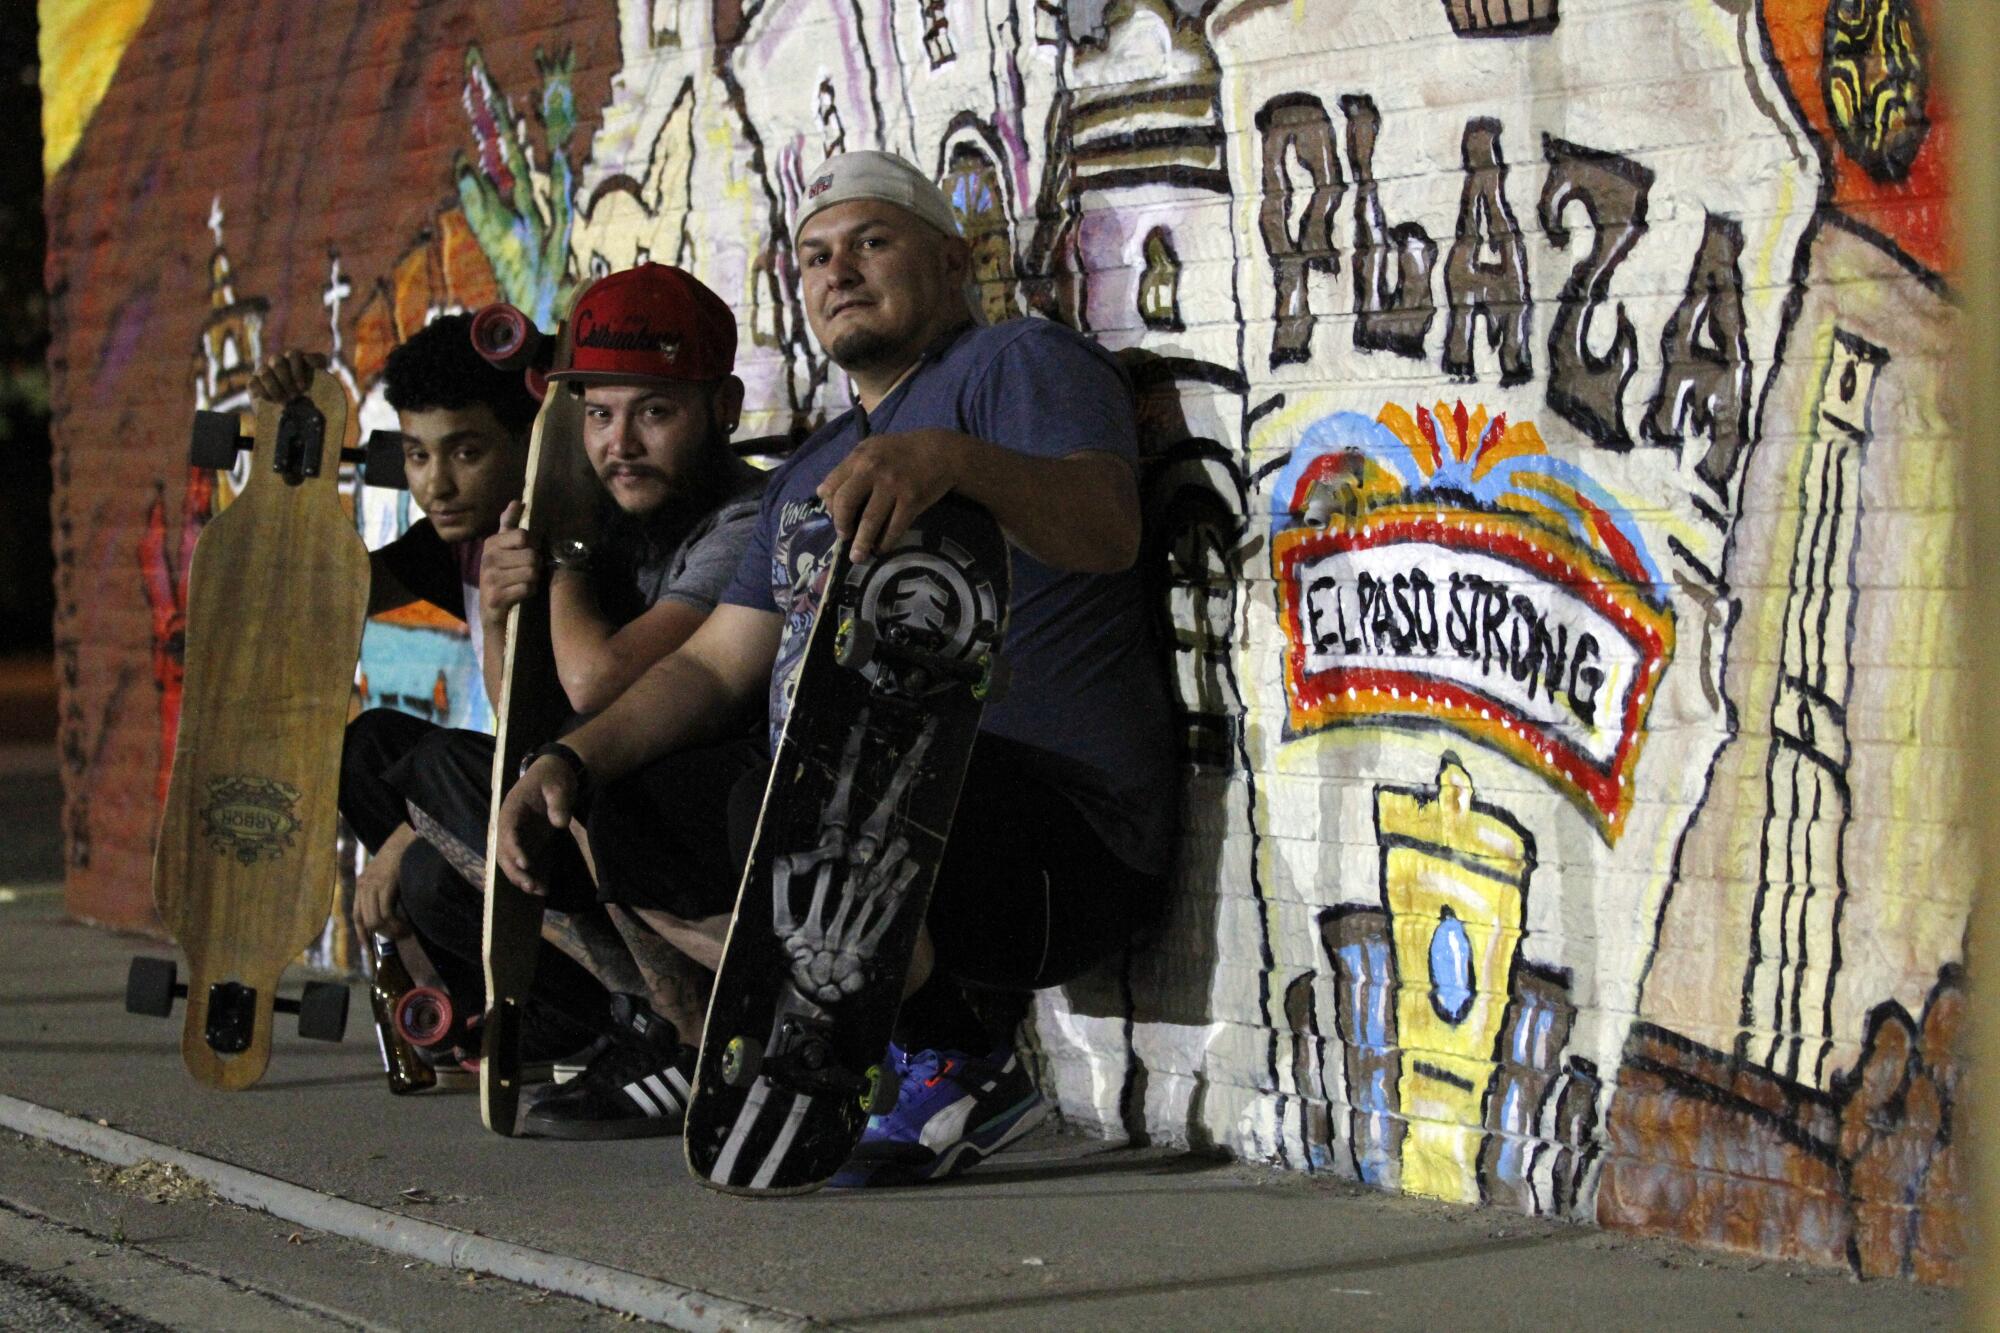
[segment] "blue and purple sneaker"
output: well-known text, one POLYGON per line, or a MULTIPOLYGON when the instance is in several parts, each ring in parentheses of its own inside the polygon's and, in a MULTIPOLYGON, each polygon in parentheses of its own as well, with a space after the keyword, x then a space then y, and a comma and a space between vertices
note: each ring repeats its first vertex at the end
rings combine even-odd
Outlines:
POLYGON ((901 1075, 898 1103, 889 1114, 871 1118, 849 1162, 827 1183, 834 1188, 915 1184, 957 1175, 1026 1134, 1046 1117, 1050 1107, 1017 1055, 1005 1045, 984 1058, 946 1049, 906 1053, 892 1043, 887 1054, 890 1066, 901 1075))

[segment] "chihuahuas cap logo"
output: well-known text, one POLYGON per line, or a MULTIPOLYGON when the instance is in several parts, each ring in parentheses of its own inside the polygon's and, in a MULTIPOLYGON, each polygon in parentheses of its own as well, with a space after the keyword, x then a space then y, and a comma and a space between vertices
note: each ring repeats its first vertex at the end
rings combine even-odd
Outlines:
POLYGON ((642 319, 628 317, 615 324, 590 318, 587 314, 579 318, 575 344, 579 348, 618 352, 638 351, 656 353, 671 361, 678 357, 684 341, 680 332, 650 326, 642 319))
POLYGON ((211 779, 206 790, 207 801, 199 813, 203 834, 214 852, 249 866, 264 860, 275 860, 291 848, 302 823, 297 809, 301 790, 285 782, 255 775, 228 775, 211 779))

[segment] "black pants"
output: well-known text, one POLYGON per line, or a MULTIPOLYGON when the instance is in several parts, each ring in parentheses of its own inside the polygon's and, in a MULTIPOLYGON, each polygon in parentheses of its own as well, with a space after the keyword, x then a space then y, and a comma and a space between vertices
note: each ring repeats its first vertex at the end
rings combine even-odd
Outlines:
MULTIPOLYGON (((340 796, 341 813, 373 854, 399 825, 412 822, 411 805, 424 814, 431 835, 411 843, 397 875, 401 907, 456 1002, 483 1010, 483 861, 489 812, 494 738, 482 733, 447 729, 391 709, 365 711, 348 726, 344 740, 340 796)), ((581 964, 544 942, 539 953, 530 1010, 550 1010, 591 1033, 604 1029, 609 1013, 607 991, 581 964)), ((595 896, 575 841, 564 835, 550 841, 550 907, 567 912, 592 906, 595 896)))
MULTIPOLYGON (((941 973, 964 983, 998 989, 1038 989, 1068 981, 1116 951, 1157 916, 1165 901, 1166 879, 1132 870, 1111 853, 1071 801, 1024 770, 1023 746, 992 736, 981 736, 973 754, 927 918, 941 973)), ((769 761, 760 738, 747 736, 666 756, 602 791, 594 801, 588 823, 602 899, 694 920, 732 912, 769 779, 769 761)))
POLYGON ((1163 913, 1168 886, 1166 876, 1136 871, 1113 854, 1073 802, 1054 788, 1021 772, 1020 745, 983 735, 974 751, 927 918, 941 974, 963 983, 990 988, 1036 990, 1066 983, 1125 947, 1137 932, 1155 923, 1163 913))
POLYGON ((603 788, 593 797, 586 824, 598 873, 598 890, 601 900, 635 908, 659 910, 690 921, 733 911, 741 877, 742 853, 754 831, 769 763, 760 720, 757 732, 670 754, 603 788), (736 796, 739 782, 755 786, 746 810, 736 796))

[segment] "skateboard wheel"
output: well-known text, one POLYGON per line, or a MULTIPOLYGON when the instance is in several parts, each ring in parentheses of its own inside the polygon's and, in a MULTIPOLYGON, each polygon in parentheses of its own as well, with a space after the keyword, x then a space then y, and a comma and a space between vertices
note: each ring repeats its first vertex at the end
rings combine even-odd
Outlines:
POLYGON ((893 1111, 899 1099, 900 1083, 878 1064, 869 1067, 864 1076, 864 1086, 859 1099, 862 1109, 870 1116, 886 1115, 893 1111))
POLYGON ((173 960, 150 957, 135 957, 129 966, 125 1003, 127 1013, 166 1018, 171 1013, 177 978, 177 965, 173 960))
POLYGON ((972 688, 973 697, 982 702, 995 702, 1005 697, 1011 678, 1009 663, 1004 659, 988 653, 980 662, 980 673, 972 688))
POLYGON ((876 632, 872 623, 849 616, 841 621, 835 638, 835 656, 838 663, 847 669, 860 669, 873 659, 876 642, 876 632))
POLYGON ((238 417, 233 413, 200 410, 195 413, 189 455, 191 466, 227 471, 234 467, 238 453, 246 443, 242 436, 238 417))
POLYGON ((525 369, 532 359, 539 334, 524 312, 504 302, 485 306, 474 315, 469 332, 474 347, 485 360, 503 370, 525 369))
POLYGON ((455 1015, 449 996, 442 990, 435 987, 412 987, 399 1001, 394 1012, 394 1022, 399 1035, 412 1045, 429 1048, 440 1044, 451 1036, 455 1015))
POLYGON ((747 1087, 754 1081, 761 1066, 763 1054, 762 1044, 754 1038, 739 1036, 730 1039, 723 1049, 721 1068, 724 1084, 737 1088, 747 1087))
POLYGON ((299 1004, 298 1032, 301 1037, 313 1040, 338 1042, 344 1037, 349 1005, 349 991, 345 984, 330 982, 311 982, 306 985, 299 1004))

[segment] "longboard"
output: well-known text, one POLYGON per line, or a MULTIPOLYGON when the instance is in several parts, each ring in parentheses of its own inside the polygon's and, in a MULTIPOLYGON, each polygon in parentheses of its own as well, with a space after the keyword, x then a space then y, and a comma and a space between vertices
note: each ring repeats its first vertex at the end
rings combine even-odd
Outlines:
POLYGON ((856 566, 839 543, 827 569, 711 998, 684 1135, 686 1157, 694 1176, 715 1189, 742 1194, 798 1193, 818 1188, 847 1161, 870 1115, 891 1106, 897 1078, 883 1067, 885 1052, 986 699, 1005 687, 1000 652, 1010 600, 1005 539, 989 513, 951 496, 926 513, 896 547, 856 566))
MULTIPOLYGON (((492 1132, 510 1137, 516 1132, 521 1084, 520 1038, 522 1010, 533 984, 545 901, 516 887, 501 870, 497 844, 501 803, 514 782, 522 756, 553 738, 570 711, 556 671, 550 628, 549 579, 543 578, 536 594, 510 609, 505 630, 502 687, 496 706, 496 739, 485 859, 483 953, 487 994, 482 1030, 480 1097, 482 1123, 492 1132)), ((523 528, 539 536, 543 550, 574 527, 578 498, 592 485, 582 447, 583 410, 580 398, 558 386, 549 386, 532 432, 524 479, 523 528)), ((553 366, 568 364, 569 330, 566 321, 554 346, 553 366)), ((570 308, 588 289, 588 284, 578 287, 570 308)), ((538 335, 523 339, 531 355, 538 335)))
MULTIPOLYGON (((279 974, 319 935, 336 898, 337 791, 343 734, 370 589, 368 552, 337 490, 349 409, 344 389, 331 375, 314 373, 309 395, 282 405, 259 402, 248 481, 236 500, 205 525, 190 564, 182 712, 154 862, 153 889, 159 914, 187 955, 182 1053, 192 1077, 216 1088, 240 1090, 260 1078, 269 1060, 272 1015, 275 1004, 279 974)), ((136 960, 127 1007, 160 1013, 180 991, 171 962, 136 960)), ((300 1018, 309 1035, 336 1036, 345 1019, 346 987, 312 990, 300 1018)), ((233 446, 236 427, 222 421, 233 446)))

